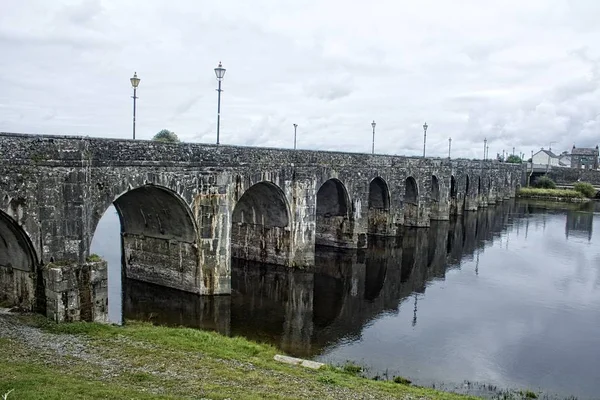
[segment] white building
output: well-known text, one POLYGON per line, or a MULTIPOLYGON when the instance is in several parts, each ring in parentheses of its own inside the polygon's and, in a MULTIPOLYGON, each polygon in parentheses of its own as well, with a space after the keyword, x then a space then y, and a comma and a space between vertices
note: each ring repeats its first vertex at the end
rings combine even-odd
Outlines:
POLYGON ((553 166, 560 166, 559 160, 560 162, 559 157, 551 151, 542 149, 534 154, 532 158, 533 164, 539 164, 553 166))
POLYGON ((565 152, 564 152, 560 155, 559 156, 559 166, 567 167, 571 167, 571 158, 569 154, 565 152))

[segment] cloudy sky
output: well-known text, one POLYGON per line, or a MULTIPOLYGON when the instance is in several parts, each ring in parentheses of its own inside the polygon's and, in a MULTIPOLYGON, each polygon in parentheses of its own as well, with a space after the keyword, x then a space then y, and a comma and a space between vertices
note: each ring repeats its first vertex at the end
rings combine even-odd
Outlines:
POLYGON ((600 144, 600 3, 596 0, 406 1, 388 0, 217 0, 126 0, 0 0, 0 131, 130 138, 132 106, 130 78, 136 70, 141 80, 139 90, 137 138, 149 139, 162 128, 174 130, 183 141, 214 143, 216 136, 216 81, 213 69, 221 61, 227 70, 223 84, 221 143, 281 147, 293 147, 293 123, 297 123, 299 148, 370 152, 372 119, 376 121, 376 152, 413 155, 422 154, 423 122, 428 122, 427 155, 447 156, 448 138, 452 136, 452 156, 482 157, 484 137, 489 140, 490 156, 503 150, 527 153, 542 147, 560 151, 600 144))

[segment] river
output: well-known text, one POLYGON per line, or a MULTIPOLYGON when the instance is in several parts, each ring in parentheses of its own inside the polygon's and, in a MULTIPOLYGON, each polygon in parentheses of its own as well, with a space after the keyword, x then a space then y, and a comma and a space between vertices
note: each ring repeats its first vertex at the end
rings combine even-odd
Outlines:
POLYGON ((600 223, 600 204, 574 205, 519 201, 510 201, 459 217, 453 221, 432 223, 430 228, 407 228, 399 238, 371 238, 368 249, 356 251, 317 247, 315 271, 303 272, 232 260, 232 296, 201 297, 120 278, 119 220, 113 208, 106 212, 97 230, 91 250, 109 260, 109 303, 111 320, 136 319, 215 330, 230 335, 238 335, 273 344, 289 354, 335 364, 351 361, 364 367, 366 376, 384 379, 399 375, 410 379, 414 383, 462 393, 492 397, 506 389, 531 390, 545 394, 550 398, 598 398, 600 391, 600 237, 592 228, 600 223))

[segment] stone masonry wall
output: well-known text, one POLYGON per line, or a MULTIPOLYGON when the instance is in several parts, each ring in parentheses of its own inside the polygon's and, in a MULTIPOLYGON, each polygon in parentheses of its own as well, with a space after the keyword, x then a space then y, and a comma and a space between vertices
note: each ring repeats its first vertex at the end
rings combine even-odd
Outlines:
MULTIPOLYGON (((141 141, 74 137, 24 135, 0 133, 0 210, 11 216, 29 237, 41 264, 65 260, 85 262, 96 226, 109 204, 134 189, 151 185, 173 192, 174 205, 183 203, 189 210, 197 234, 192 245, 198 250, 193 273, 197 278, 195 292, 205 294, 230 293, 231 216, 238 200, 254 184, 265 181, 273 183, 284 193, 289 213, 290 264, 301 267, 314 264, 315 233, 317 229, 316 206, 317 190, 328 180, 334 178, 342 182, 350 200, 350 208, 344 230, 339 231, 345 246, 364 247, 369 226, 368 214, 369 184, 376 177, 383 178, 389 189, 389 217, 387 230, 390 235, 399 235, 404 223, 428 227, 430 218, 432 174, 437 177, 439 184, 439 208, 449 209, 450 175, 455 176, 457 184, 456 213, 476 209, 484 204, 482 190, 477 184, 479 177, 492 179, 492 186, 484 191, 494 194, 492 201, 499 201, 514 196, 514 189, 521 176, 521 166, 488 161, 450 160, 333 152, 256 148, 185 143, 175 144, 141 141), (418 191, 415 213, 405 218, 405 183, 408 176, 415 178, 418 191), (466 192, 466 176, 471 184, 466 192)), ((169 241, 168 233, 155 232, 154 236, 169 241)), ((179 264, 173 263, 167 266, 173 273, 179 264)), ((139 198, 140 207, 144 207, 143 198, 139 198)))

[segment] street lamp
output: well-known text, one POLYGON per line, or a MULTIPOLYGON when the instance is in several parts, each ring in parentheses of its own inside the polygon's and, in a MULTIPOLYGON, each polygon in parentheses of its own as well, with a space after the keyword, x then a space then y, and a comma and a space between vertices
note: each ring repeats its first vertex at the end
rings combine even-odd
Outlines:
POLYGON ((217 139, 216 144, 219 145, 220 141, 219 142, 220 128, 220 108, 221 94, 222 90, 221 87, 221 83, 224 77, 226 70, 226 69, 222 67, 222 63, 220 61, 218 67, 214 69, 218 83, 218 104, 217 127, 217 139))
POLYGON ((294 128, 294 150, 296 150, 296 135, 298 124, 295 123, 293 124, 294 128))
POLYGON ((487 138, 484 138, 484 158, 482 159, 486 160, 486 154, 487 142, 487 138))
POLYGON ((424 139, 423 154, 423 158, 425 158, 426 146, 426 134, 428 126, 426 122, 425 122, 423 126, 424 132, 424 139))
POLYGON ((451 145, 452 139, 450 136, 448 140, 449 141, 449 145, 448 156, 449 160, 451 157, 451 145))
POLYGON ((372 124, 371 124, 373 132, 372 137, 372 154, 374 154, 374 146, 375 130, 376 124, 374 120, 373 120, 372 124))
POLYGON ((133 101, 133 140, 135 140, 136 115, 136 98, 137 100, 136 91, 138 86, 140 82, 140 78, 137 77, 137 73, 135 72, 134 71, 134 75, 130 80, 131 84, 133 88, 133 97, 132 95, 133 101))

